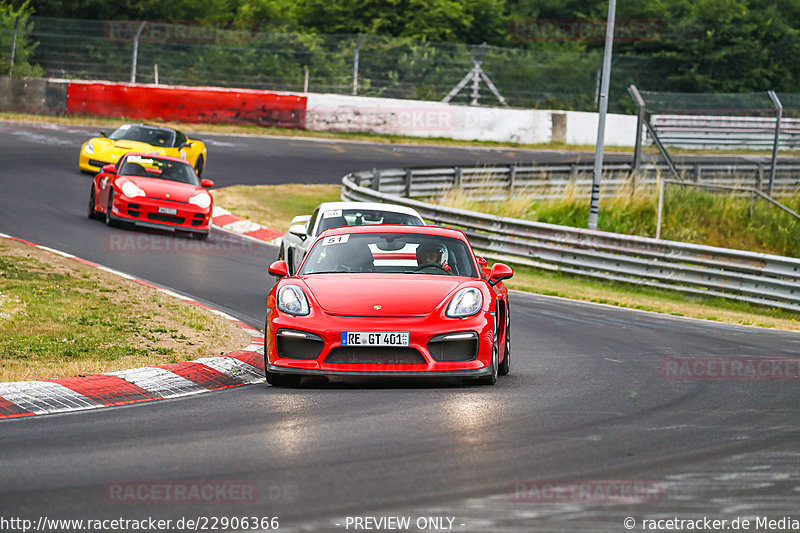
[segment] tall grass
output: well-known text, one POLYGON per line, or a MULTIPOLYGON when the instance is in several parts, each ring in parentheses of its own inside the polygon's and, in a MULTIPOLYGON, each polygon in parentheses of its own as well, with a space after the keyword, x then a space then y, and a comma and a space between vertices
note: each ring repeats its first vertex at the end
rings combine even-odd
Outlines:
MULTIPOLYGON (((761 199, 756 199, 752 213, 750 196, 736 196, 732 192, 720 193, 668 184, 665 191, 661 238, 671 240, 775 254, 800 258, 800 220, 761 199)), ((574 186, 568 185, 557 199, 539 200, 518 196, 502 202, 471 201, 460 191, 452 191, 440 200, 441 204, 503 216, 576 227, 588 227, 589 198, 579 196, 574 186)), ((658 193, 655 188, 638 187, 630 184, 614 194, 601 194, 598 229, 618 233, 651 237, 656 237, 658 193)), ((793 194, 776 197, 779 201, 796 212, 800 211, 800 191, 793 194)))

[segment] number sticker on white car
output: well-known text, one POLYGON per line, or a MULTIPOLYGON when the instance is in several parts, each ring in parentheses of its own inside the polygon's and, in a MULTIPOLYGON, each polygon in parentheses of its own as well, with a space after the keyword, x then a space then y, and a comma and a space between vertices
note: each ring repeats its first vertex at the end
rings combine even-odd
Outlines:
POLYGON ((324 246, 335 244, 342 244, 347 243, 349 238, 349 234, 345 234, 343 235, 339 235, 327 237, 324 238, 321 244, 324 246))

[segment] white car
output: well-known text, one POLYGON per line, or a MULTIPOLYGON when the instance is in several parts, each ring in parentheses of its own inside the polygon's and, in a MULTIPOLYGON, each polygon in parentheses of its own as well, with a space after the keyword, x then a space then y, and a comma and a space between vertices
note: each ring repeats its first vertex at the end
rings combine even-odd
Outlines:
POLYGON ((421 217, 414 209, 397 205, 380 203, 360 202, 327 202, 319 205, 312 215, 303 215, 295 217, 292 221, 289 229, 283 238, 279 254, 279 260, 285 260, 288 265, 290 276, 296 272, 310 247, 320 233, 327 229, 344 226, 387 224, 414 225, 426 225, 421 217))

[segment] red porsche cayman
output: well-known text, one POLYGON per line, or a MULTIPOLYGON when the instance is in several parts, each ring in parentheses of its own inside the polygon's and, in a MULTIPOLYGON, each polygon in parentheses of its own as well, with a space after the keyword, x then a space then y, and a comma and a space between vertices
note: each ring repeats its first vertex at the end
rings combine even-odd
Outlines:
POLYGON ((191 165, 179 158, 140 153, 129 153, 124 155, 116 165, 108 164, 94 178, 89 196, 88 213, 89 218, 104 218, 107 224, 128 223, 146 227, 186 232, 199 239, 206 239, 210 230, 213 199, 207 190, 215 184, 209 179, 200 180, 191 165))
POLYGON ((268 268, 268 273, 279 278, 268 295, 265 334, 265 367, 268 384, 294 387, 303 376, 427 376, 458 377, 493 385, 499 375, 508 374, 510 363, 510 321, 507 289, 502 282, 514 275, 511 268, 499 262, 488 270, 485 260, 476 257, 464 234, 458 230, 435 227, 386 225, 382 226, 350 226, 327 230, 318 237, 295 275, 289 276, 286 261, 277 261, 268 268))

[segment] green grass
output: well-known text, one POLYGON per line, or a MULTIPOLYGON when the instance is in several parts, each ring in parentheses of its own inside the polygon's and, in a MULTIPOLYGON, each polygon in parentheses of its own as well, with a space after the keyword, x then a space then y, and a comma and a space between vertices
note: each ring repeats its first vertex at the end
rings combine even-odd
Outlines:
POLYGON ((288 184, 269 186, 234 186, 213 190, 215 205, 222 207, 241 217, 254 221, 266 227, 283 231, 287 230, 291 219, 298 215, 305 214, 311 214, 319 203, 340 200, 341 185, 308 185, 288 184))
POLYGON ((172 299, 151 289, 14 241, 3 240, 0 246, 0 382, 63 377, 175 362, 212 354, 222 345, 234 350, 247 344, 249 337, 231 324, 200 309, 172 299), (203 347, 200 354, 195 346, 203 347))

